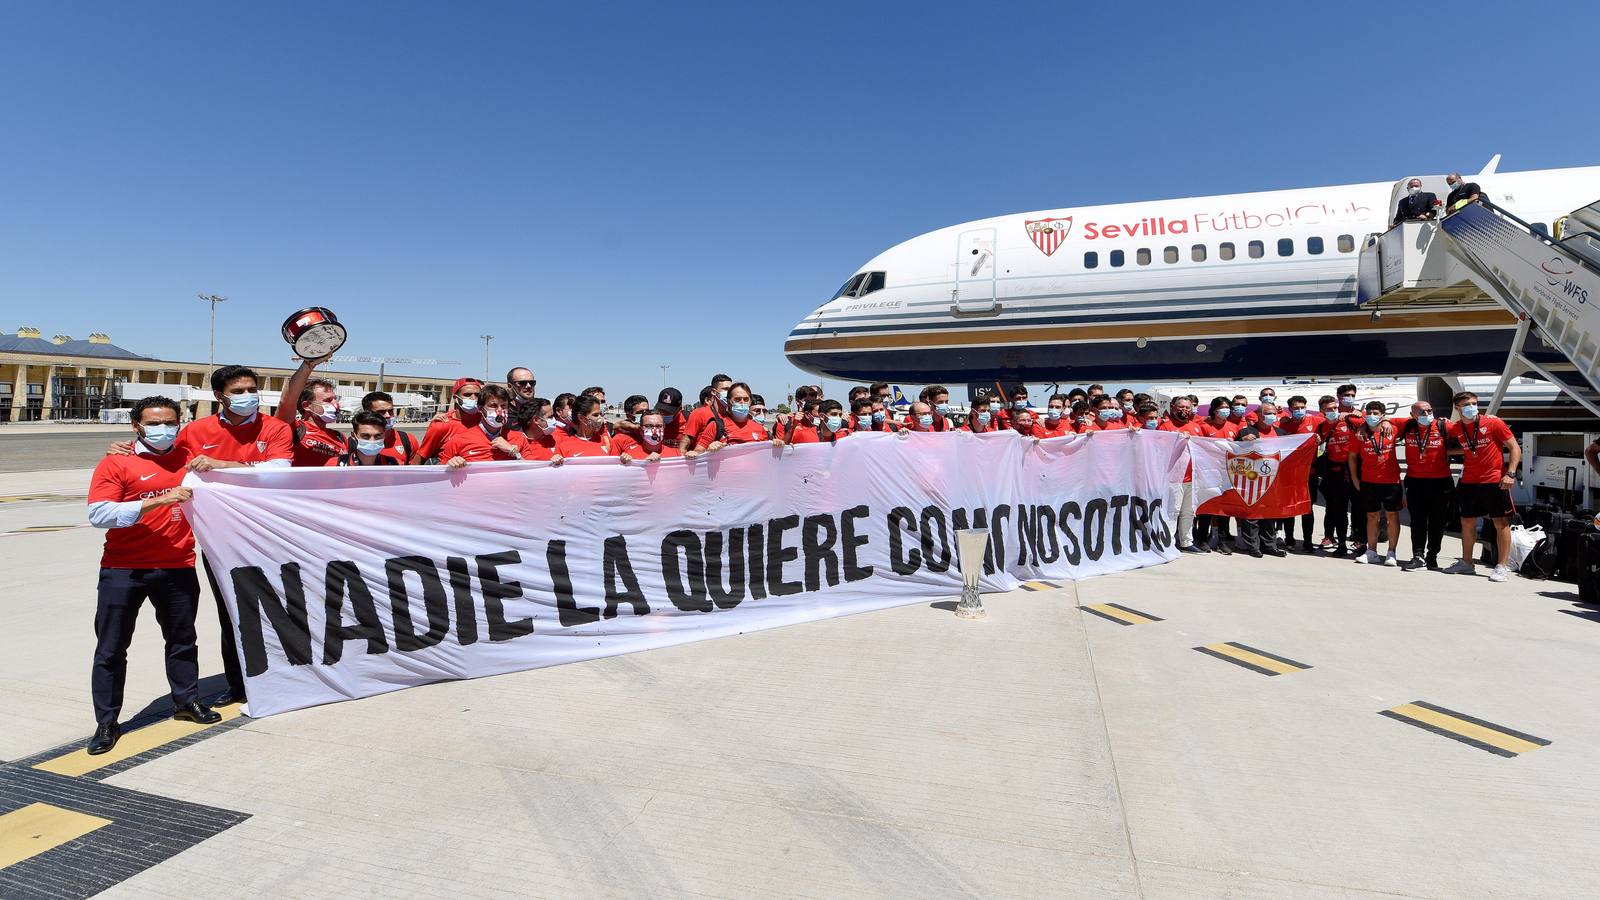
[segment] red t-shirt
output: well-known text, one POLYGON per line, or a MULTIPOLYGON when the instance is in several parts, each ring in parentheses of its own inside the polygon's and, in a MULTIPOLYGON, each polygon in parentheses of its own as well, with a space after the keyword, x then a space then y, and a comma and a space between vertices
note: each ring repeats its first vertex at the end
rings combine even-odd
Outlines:
POLYGON ((1345 464, 1352 449, 1353 434, 1363 421, 1360 416, 1350 415, 1339 417, 1332 421, 1324 420, 1318 427, 1319 438, 1326 444, 1326 456, 1329 461, 1336 464, 1345 464))
POLYGON ((466 428, 453 411, 445 420, 430 422, 421 441, 416 448, 416 455, 423 459, 437 457, 446 460, 441 451, 444 444, 457 430, 466 428))
POLYGON ((556 435, 556 451, 565 459, 584 457, 616 456, 615 445, 609 437, 602 441, 585 439, 563 430, 556 435))
POLYGON ((492 439, 481 425, 468 428, 458 424, 444 441, 437 457, 445 464, 458 455, 469 462, 548 459, 550 457, 537 455, 536 449, 521 432, 502 431, 500 435, 519 450, 519 456, 513 456, 492 445, 492 439))
MULTIPOLYGON (((1280 434, 1289 435, 1310 432, 1314 427, 1315 421, 1314 414, 1308 412, 1305 416, 1296 420, 1288 410, 1281 410, 1278 414, 1277 425, 1280 434)), ((1257 420, 1254 412, 1248 418, 1253 422, 1257 420)))
MULTIPOLYGON (((407 454, 403 432, 396 428, 385 431, 384 448, 378 455, 390 457, 402 465, 409 464, 411 456, 407 454)), ((413 453, 416 448, 414 440, 412 445, 413 453)))
MULTIPOLYGON (((101 564, 105 568, 128 569, 163 568, 191 568, 195 565, 194 538, 181 503, 149 510, 132 526, 107 530, 101 564)), ((182 484, 191 455, 187 450, 175 446, 165 454, 135 454, 103 457, 94 470, 87 499, 90 504, 102 501, 123 502, 145 499, 167 493, 182 484)))
POLYGON ((679 439, 685 436, 689 438, 691 448, 695 446, 695 441, 712 417, 712 408, 710 404, 704 404, 693 409, 688 416, 686 423, 682 428, 677 436, 672 437, 670 425, 667 430, 675 447, 679 443, 679 439))
POLYGON ((175 448, 187 451, 190 457, 205 456, 215 460, 250 464, 278 460, 292 460, 294 453, 294 436, 291 426, 279 419, 258 414, 253 420, 237 425, 229 423, 221 413, 193 421, 180 432, 175 448))
POLYGON ((1045 438, 1053 438, 1078 433, 1069 417, 1063 416, 1052 425, 1047 418, 1044 423, 1035 425, 1037 437, 1045 438))
POLYGON ((1398 433, 1385 438, 1380 431, 1369 432, 1364 428, 1351 433, 1348 446, 1350 452, 1358 454, 1360 461, 1360 479, 1362 483, 1395 484, 1400 481, 1400 468, 1397 451, 1398 433))
POLYGON ((614 453, 620 455, 625 453, 635 460, 640 460, 652 453, 658 453, 662 458, 681 457, 681 452, 674 446, 668 446, 665 441, 652 450, 648 445, 628 434, 617 434, 612 437, 611 446, 614 453))
POLYGON ((1197 420, 1199 424, 1199 429, 1196 433, 1204 437, 1232 440, 1238 431, 1238 427, 1232 421, 1224 421, 1221 425, 1217 425, 1212 420, 1197 420))
MULTIPOLYGON (((767 441, 771 439, 765 427, 752 417, 747 417, 741 425, 732 415, 722 417, 724 443, 733 444, 767 441)), ((716 422, 708 416, 704 425, 698 433, 693 444, 695 449, 703 450, 718 439, 716 422)))
POLYGON ((1450 471, 1446 443, 1448 423, 1435 420, 1426 430, 1413 419, 1403 419, 1395 423, 1405 450, 1407 475, 1428 478, 1449 477, 1450 471))
POLYGON ((344 436, 332 431, 321 421, 302 417, 292 426, 294 442, 292 465, 296 467, 315 467, 336 466, 340 455, 346 451, 346 440, 344 436))
POLYGON ((787 443, 798 444, 820 442, 821 438, 816 428, 796 421, 787 439, 787 443))
POLYGON ((1506 474, 1502 447, 1515 438, 1509 428, 1499 417, 1481 414, 1472 422, 1458 421, 1449 423, 1449 434, 1460 443, 1464 452, 1464 459, 1461 484, 1498 484, 1506 474))

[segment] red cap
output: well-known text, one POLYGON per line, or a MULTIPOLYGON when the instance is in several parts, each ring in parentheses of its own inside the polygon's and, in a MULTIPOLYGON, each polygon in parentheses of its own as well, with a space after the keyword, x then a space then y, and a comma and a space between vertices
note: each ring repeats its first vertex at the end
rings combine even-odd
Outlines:
POLYGON ((463 377, 457 379, 454 385, 453 394, 459 392, 466 384, 476 384, 481 387, 483 383, 481 380, 470 377, 463 377))

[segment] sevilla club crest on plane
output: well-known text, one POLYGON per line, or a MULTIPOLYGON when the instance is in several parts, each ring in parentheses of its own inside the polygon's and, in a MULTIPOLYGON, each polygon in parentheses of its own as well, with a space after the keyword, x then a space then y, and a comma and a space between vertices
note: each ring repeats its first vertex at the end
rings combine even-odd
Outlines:
POLYGON ((1050 218, 1039 220, 1025 220, 1025 228, 1031 240, 1047 256, 1053 255, 1069 234, 1073 221, 1072 216, 1058 218, 1050 218))
POLYGON ((1254 505, 1268 493, 1277 478, 1281 453, 1263 454, 1254 451, 1246 454, 1236 454, 1229 452, 1225 458, 1231 484, 1246 505, 1254 505))

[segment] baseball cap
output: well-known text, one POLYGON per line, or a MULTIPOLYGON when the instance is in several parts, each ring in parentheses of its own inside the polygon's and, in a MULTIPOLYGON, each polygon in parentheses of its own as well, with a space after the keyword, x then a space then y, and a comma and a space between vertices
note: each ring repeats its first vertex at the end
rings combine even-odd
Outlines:
POLYGON ((669 387, 661 390, 655 409, 669 417, 678 415, 682 405, 682 394, 678 389, 669 387))
POLYGON ((454 385, 453 394, 458 393, 467 383, 476 384, 481 387, 483 383, 481 380, 470 377, 457 378, 454 385))

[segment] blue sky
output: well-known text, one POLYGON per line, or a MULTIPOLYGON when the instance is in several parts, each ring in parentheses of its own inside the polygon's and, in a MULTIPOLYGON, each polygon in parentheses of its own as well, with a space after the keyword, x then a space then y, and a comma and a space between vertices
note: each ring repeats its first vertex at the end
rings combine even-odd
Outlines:
POLYGON ((386 4, 7 4, 0 7, 0 92, 6 119, 0 162, 0 331, 27 325, 80 337, 100 329, 131 350, 172 359, 205 359, 208 322, 197 291, 229 295, 219 314, 218 361, 285 363, 278 323, 301 305, 333 307, 354 333, 346 353, 451 358, 464 364, 420 373, 450 375, 483 370, 481 334, 492 333, 495 374, 517 361, 534 367, 544 394, 600 383, 614 396, 659 389, 662 363, 687 394, 720 369, 749 381, 772 401, 806 379, 780 353, 786 331, 877 251, 923 231, 986 215, 1059 206, 1387 179, 1409 171, 1475 170, 1498 151, 1505 170, 1595 164, 1600 125, 1587 92, 1538 88, 1580 84, 1600 15, 1593 5, 1542 4, 1512 18, 1499 3, 1363 16, 1357 7, 1031 4, 386 4))

